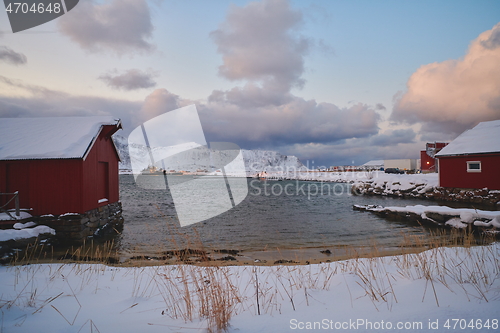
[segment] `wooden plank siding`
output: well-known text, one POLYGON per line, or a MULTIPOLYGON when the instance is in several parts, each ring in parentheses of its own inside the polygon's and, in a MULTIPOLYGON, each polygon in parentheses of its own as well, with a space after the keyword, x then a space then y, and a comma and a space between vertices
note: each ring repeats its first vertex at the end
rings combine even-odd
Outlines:
POLYGON ((487 188, 491 190, 500 190, 500 154, 472 154, 460 156, 439 156, 439 182, 441 187, 478 189, 487 188), (481 172, 467 172, 467 161, 477 161, 481 162, 481 172))

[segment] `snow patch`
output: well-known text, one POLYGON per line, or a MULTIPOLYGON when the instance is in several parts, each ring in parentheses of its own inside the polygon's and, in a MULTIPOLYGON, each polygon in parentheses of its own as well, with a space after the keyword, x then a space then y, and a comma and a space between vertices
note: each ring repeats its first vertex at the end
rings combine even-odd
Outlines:
POLYGON ((18 230, 12 229, 4 230, 0 230, 0 241, 4 241, 24 239, 28 239, 33 237, 37 237, 41 234, 50 234, 55 235, 55 230, 47 226, 40 225, 33 228, 29 228, 18 230))
POLYGON ((26 212, 22 211, 20 212, 20 216, 16 216, 15 212, 9 211, 10 215, 6 213, 0 213, 0 221, 4 221, 15 220, 20 220, 27 219, 32 217, 32 215, 26 212))
POLYGON ((453 218, 445 222, 445 224, 451 226, 455 228, 460 228, 458 229, 466 228, 467 226, 467 224, 463 223, 460 218, 453 218))
POLYGON ((14 224, 13 227, 14 229, 18 229, 18 230, 32 227, 38 225, 34 222, 30 222, 32 221, 24 223, 19 223, 19 222, 14 224))

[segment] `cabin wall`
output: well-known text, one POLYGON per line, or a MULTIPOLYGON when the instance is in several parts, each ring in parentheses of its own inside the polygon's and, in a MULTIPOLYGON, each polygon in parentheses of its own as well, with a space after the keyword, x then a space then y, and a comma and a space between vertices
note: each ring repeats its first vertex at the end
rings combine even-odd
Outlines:
MULTIPOLYGON (((31 215, 57 214, 63 214, 67 212, 80 212, 82 209, 82 161, 75 159, 57 160, 30 160, 0 161, 0 193, 19 191, 20 208, 32 208, 31 215)), ((7 200, 7 196, 0 196, 0 204, 4 204, 7 200)), ((14 208, 14 201, 7 207, 14 208)))
POLYGON ((119 201, 119 192, 118 157, 111 138, 106 138, 105 131, 102 131, 83 163, 83 212, 112 203, 119 201))
POLYGON ((478 155, 455 156, 447 156, 439 157, 439 179, 441 187, 463 188, 478 189, 487 188, 491 190, 500 190, 500 154, 476 154, 478 155), (481 161, 481 172, 467 172, 467 161, 481 161))

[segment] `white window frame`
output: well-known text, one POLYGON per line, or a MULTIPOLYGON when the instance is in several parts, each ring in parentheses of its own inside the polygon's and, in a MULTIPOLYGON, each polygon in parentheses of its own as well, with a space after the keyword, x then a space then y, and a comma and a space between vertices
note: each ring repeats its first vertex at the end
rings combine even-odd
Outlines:
POLYGON ((481 161, 467 161, 467 172, 475 173, 479 173, 482 172, 481 163, 481 161), (471 169, 470 166, 472 164, 479 164, 479 169, 471 169))

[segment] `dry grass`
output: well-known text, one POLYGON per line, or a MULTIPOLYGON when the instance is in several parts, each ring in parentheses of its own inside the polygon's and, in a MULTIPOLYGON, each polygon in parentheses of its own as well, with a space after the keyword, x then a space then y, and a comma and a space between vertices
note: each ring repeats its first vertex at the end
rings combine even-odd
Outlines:
MULTIPOLYGON (((362 258, 355 248, 347 249, 353 259, 318 265, 295 265, 228 267, 184 265, 172 265, 149 267, 132 267, 120 269, 120 278, 130 278, 132 282, 131 296, 138 299, 160 296, 163 301, 162 314, 189 322, 198 320, 204 322, 209 332, 227 331, 232 317, 244 311, 250 311, 256 315, 269 314, 280 314, 286 308, 294 310, 317 303, 314 291, 332 289, 339 283, 338 277, 342 278, 351 296, 351 305, 360 297, 368 297, 376 309, 385 306, 390 309, 399 301, 393 283, 402 277, 411 280, 425 280, 425 287, 422 291, 422 301, 431 296, 438 307, 440 302, 437 285, 444 286, 452 293, 463 292, 469 300, 476 299, 490 302, 492 284, 500 277, 500 258, 490 246, 474 246, 488 243, 491 239, 477 238, 469 231, 457 230, 446 234, 442 231, 434 231, 429 235, 404 235, 399 256, 380 257, 381 249, 373 240, 371 246, 372 250, 362 258), (346 281, 346 273, 355 276, 354 283, 346 281)), ((87 265, 80 261, 71 264, 49 265, 25 265, 48 261, 44 247, 35 245, 20 255, 9 269, 15 276, 14 290, 16 296, 0 300, 0 309, 7 309, 13 306, 32 307, 34 315, 46 308, 51 308, 60 314, 69 325, 74 325, 80 311, 68 314, 55 304, 61 296, 71 296, 81 309, 78 293, 91 286, 97 294, 99 287, 99 277, 107 270, 114 269, 112 280, 119 269, 103 265, 87 265), (68 267, 73 278, 66 276, 67 291, 43 298, 51 284, 55 282, 68 267), (47 284, 41 286, 34 282, 38 274, 46 274, 47 284)), ((96 261, 107 263, 115 255, 112 243, 97 246, 93 242, 67 251, 67 256, 73 260, 96 261)), ((89 319, 80 329, 99 331, 93 320, 89 319)), ((138 304, 134 304, 121 312, 124 312, 138 304)))

